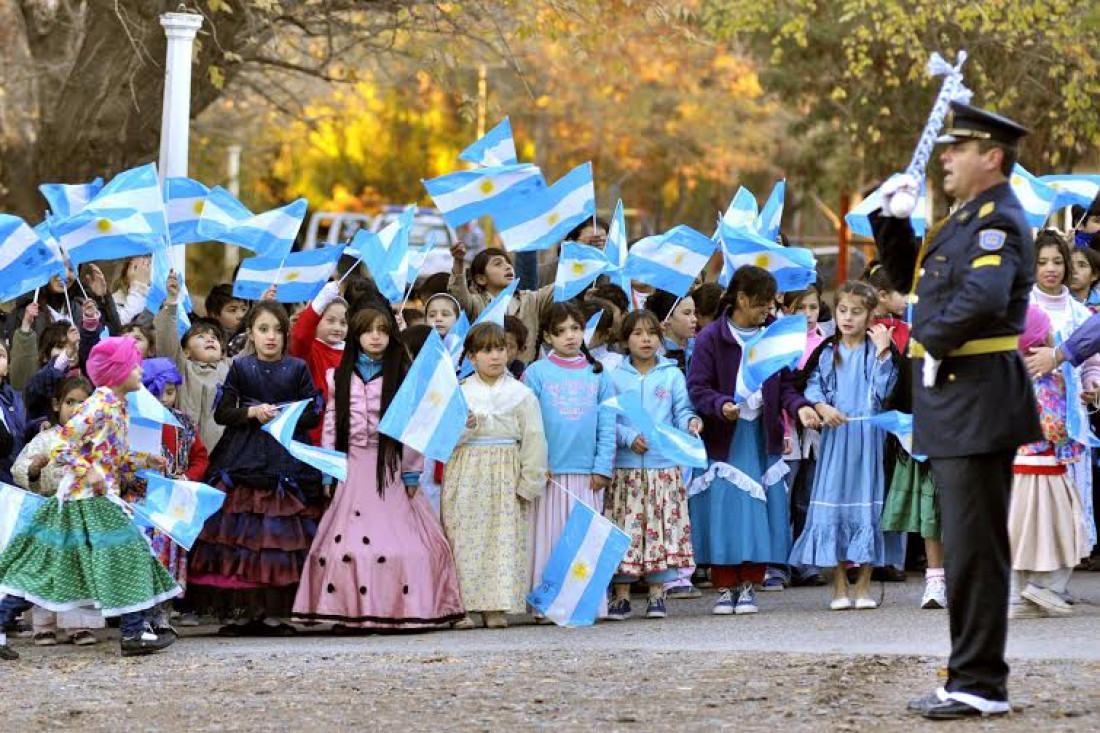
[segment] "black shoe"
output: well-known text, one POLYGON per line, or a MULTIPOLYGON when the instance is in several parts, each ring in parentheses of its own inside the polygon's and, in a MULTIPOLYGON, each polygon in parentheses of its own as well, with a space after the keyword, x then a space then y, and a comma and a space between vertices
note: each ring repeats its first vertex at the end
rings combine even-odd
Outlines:
POLYGON ((176 640, 176 636, 172 634, 158 636, 148 630, 135 637, 121 639, 121 656, 126 657, 147 655, 159 652, 171 646, 176 640))
POLYGON ((931 707, 940 703, 941 701, 937 693, 933 692, 922 697, 910 699, 906 708, 912 712, 923 713, 931 707))
POLYGON ((179 633, 170 625, 158 626, 153 627, 153 633, 159 636, 169 635, 177 639, 179 638, 179 633))
POLYGON ((0 644, 0 660, 12 661, 17 660, 21 657, 16 651, 6 644, 0 644))
POLYGON ((882 582, 900 582, 902 583, 906 581, 906 575, 905 571, 891 566, 873 568, 872 576, 872 580, 882 582))
POLYGON ((793 577, 791 583, 792 587, 822 587, 829 583, 821 573, 809 573, 811 574, 793 577))
POLYGON ((983 717, 987 715, 997 715, 1006 713, 984 713, 980 710, 965 703, 951 699, 939 701, 920 712, 924 717, 933 720, 953 720, 974 717, 983 717))

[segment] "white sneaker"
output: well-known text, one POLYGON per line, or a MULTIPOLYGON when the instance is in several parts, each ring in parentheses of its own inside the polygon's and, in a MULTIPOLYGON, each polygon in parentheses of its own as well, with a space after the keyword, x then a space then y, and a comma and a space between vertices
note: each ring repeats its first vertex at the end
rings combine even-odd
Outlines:
POLYGON ((1072 607, 1068 604, 1055 592, 1029 582, 1021 593, 1021 597, 1042 607, 1047 613, 1055 615, 1072 615, 1072 607))
POLYGON ((1011 619, 1023 619, 1046 618, 1048 615, 1044 608, 1025 599, 1021 599, 1018 603, 1010 603, 1008 617, 1011 619))
POLYGON ((946 583, 943 577, 926 578, 926 585, 920 607, 923 609, 943 609, 947 608, 946 590, 946 583))

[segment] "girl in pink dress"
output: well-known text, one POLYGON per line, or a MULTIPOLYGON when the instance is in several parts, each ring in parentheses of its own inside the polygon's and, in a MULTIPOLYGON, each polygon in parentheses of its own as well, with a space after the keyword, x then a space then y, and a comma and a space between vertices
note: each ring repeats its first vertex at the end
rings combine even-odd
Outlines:
POLYGON ((419 454, 378 432, 378 425, 408 370, 409 359, 391 314, 368 307, 351 316, 347 341, 340 366, 327 374, 328 404, 324 414, 323 447, 348 452, 348 481, 339 483, 332 503, 320 525, 304 569, 294 605, 294 618, 307 622, 335 622, 338 628, 425 628, 461 619, 464 614, 453 558, 440 523, 417 487, 423 460, 419 454))

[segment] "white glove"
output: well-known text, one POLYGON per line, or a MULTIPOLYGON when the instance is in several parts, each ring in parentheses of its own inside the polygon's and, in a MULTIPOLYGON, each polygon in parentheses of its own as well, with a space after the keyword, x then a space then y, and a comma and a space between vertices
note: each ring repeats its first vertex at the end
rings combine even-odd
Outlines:
POLYGON ((312 302, 311 306, 318 315, 322 314, 329 304, 339 296, 339 283, 333 281, 327 282, 318 294, 317 294, 312 302))
POLYGON ((882 209, 884 215, 895 218, 909 218, 915 209, 917 198, 920 189, 919 184, 913 177, 907 174, 900 174, 890 179, 881 187, 882 209))
POLYGON ((923 359, 922 372, 922 382, 924 387, 932 389, 935 385, 937 376, 942 360, 937 360, 926 354, 923 359))

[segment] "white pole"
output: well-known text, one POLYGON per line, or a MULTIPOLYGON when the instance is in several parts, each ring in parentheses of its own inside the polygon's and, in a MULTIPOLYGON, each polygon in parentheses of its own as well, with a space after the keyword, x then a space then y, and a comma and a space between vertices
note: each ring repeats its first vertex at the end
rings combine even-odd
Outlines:
MULTIPOLYGON (((240 198, 240 165, 242 146, 238 144, 230 144, 226 150, 227 155, 226 164, 226 187, 234 196, 240 198)), ((226 245, 223 249, 224 254, 223 265, 225 277, 230 277, 234 269, 240 262, 240 248, 226 245)))
MULTIPOLYGON (((162 182, 165 178, 187 176, 188 166, 192 53, 194 39, 203 22, 203 16, 188 12, 174 12, 161 15, 160 19, 167 41, 160 152, 158 169, 162 182)), ((182 278, 186 269, 186 246, 171 247, 170 258, 173 267, 182 278)), ((187 10, 181 5, 181 10, 187 10)))

